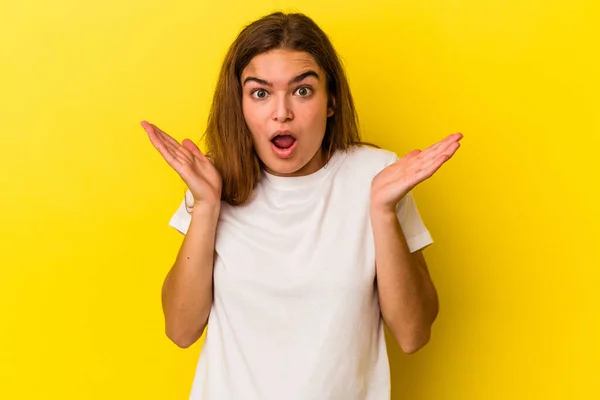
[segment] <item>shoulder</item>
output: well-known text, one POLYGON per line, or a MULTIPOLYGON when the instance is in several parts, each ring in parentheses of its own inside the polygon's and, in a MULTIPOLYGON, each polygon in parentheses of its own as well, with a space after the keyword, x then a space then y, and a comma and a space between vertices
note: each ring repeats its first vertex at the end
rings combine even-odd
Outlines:
POLYGON ((398 159, 397 154, 389 150, 374 147, 366 145, 355 145, 343 151, 338 156, 338 162, 335 162, 335 174, 336 180, 343 182, 349 182, 352 187, 357 186, 370 185, 374 177, 382 170, 394 162, 398 159))
POLYGON ((346 151, 344 162, 345 168, 354 169, 358 169, 376 174, 386 167, 395 162, 399 158, 395 152, 386 149, 373 147, 368 145, 354 145, 346 151))

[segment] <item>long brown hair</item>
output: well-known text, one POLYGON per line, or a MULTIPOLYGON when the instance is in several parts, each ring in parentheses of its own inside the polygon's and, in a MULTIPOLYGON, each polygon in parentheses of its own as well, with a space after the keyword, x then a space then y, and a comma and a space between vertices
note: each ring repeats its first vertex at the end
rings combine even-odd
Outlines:
POLYGON ((281 49, 308 52, 325 72, 329 97, 333 99, 334 114, 328 118, 322 148, 326 162, 336 150, 346 150, 352 145, 361 143, 358 125, 358 118, 346 76, 338 56, 328 37, 312 19, 300 13, 287 14, 280 12, 276 12, 252 22, 242 30, 227 52, 220 72, 204 137, 208 155, 223 178, 222 199, 232 205, 242 205, 248 200, 261 176, 262 164, 253 147, 252 136, 246 124, 242 110, 242 88, 240 80, 242 72, 255 56, 273 49, 281 49))

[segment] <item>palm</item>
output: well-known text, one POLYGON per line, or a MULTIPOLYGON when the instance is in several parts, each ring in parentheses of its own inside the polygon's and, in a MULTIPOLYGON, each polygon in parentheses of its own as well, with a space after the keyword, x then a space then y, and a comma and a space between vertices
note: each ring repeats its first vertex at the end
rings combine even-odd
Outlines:
POLYGON ((392 208, 396 205, 399 200, 417 185, 430 177, 447 161, 453 156, 460 146, 459 142, 463 137, 461 133, 451 135, 422 151, 418 150, 414 150, 391 165, 385 168, 374 178, 372 186, 372 201, 377 206, 392 208))
POLYGON ((220 196, 222 185, 222 179, 218 171, 211 162, 199 149, 193 142, 188 139, 184 139, 180 144, 173 138, 152 124, 144 121, 141 124, 147 133, 151 142, 170 166, 177 172, 184 181, 190 190, 196 202, 201 201, 216 203, 220 200, 220 196))

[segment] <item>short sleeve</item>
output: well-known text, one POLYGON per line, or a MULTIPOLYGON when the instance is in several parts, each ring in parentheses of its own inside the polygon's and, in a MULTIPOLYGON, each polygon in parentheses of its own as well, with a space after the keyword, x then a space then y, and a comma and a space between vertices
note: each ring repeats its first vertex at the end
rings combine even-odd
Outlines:
MULTIPOLYGON (((412 190, 409 193, 404 196, 396 206, 396 210, 399 222, 407 242, 410 252, 412 253, 421 249, 433 243, 432 237, 422 219, 415 201, 412 190)), ((394 152, 390 151, 385 151, 382 153, 386 155, 385 167, 390 165, 399 160, 398 155, 394 152)))
POLYGON ((184 198, 181 202, 179 206, 171 217, 169 225, 181 233, 185 235, 188 229, 191 222, 191 215, 186 204, 193 204, 194 201, 193 196, 189 190, 187 190, 184 198))
POLYGON ((432 237, 421 217, 414 199, 413 193, 411 191, 403 197, 397 206, 397 216, 411 253, 421 249, 433 243, 432 237))

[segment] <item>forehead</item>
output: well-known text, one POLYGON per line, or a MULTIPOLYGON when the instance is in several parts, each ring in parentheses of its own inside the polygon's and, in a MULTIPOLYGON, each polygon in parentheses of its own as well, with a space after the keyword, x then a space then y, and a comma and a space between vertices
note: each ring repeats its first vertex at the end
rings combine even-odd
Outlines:
POLYGON ((242 72, 242 80, 246 77, 251 76, 275 82, 282 80, 286 82, 296 76, 308 70, 313 70, 321 77, 323 77, 323 72, 314 59, 309 53, 303 52, 277 49, 255 56, 242 72))

